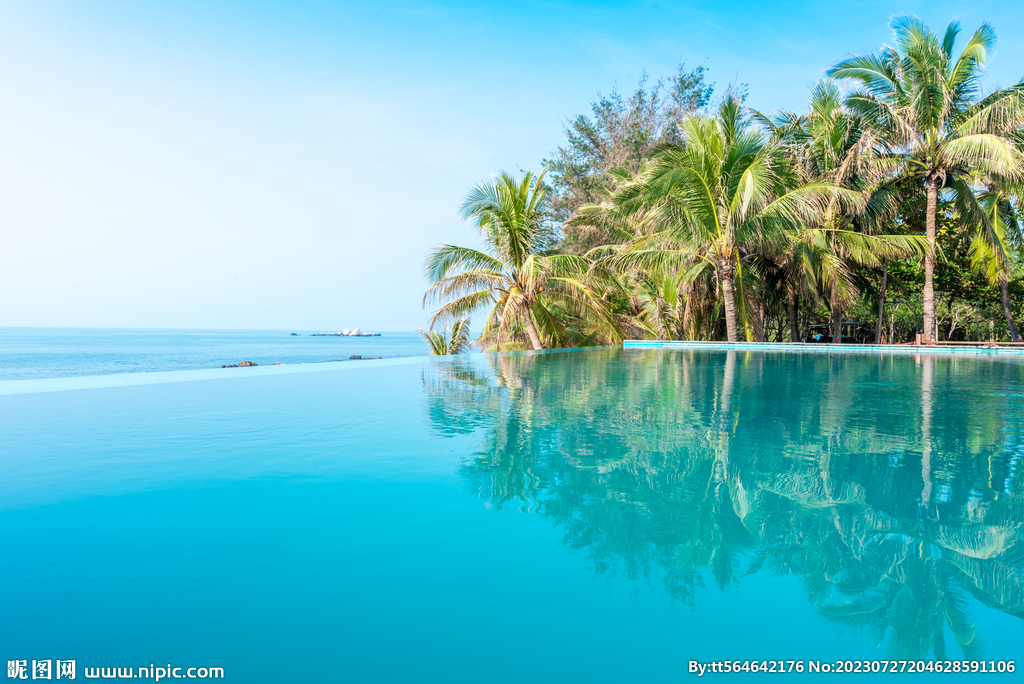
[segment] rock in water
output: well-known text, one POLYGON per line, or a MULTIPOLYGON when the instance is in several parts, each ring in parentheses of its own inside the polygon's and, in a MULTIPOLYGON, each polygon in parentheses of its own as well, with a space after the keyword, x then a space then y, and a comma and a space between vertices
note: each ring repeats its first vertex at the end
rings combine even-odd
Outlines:
POLYGON ((291 336, 298 336, 298 334, 293 332, 292 334, 291 332, 291 336))
POLYGON ((221 368, 226 368, 247 367, 255 367, 259 364, 249 361, 243 361, 239 363, 232 365, 222 365, 221 368))

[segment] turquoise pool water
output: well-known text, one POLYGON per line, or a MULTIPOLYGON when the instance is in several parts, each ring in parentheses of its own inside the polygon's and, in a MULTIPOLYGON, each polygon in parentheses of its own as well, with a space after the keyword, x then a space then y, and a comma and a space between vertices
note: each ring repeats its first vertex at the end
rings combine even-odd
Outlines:
MULTIPOLYGON (((689 660, 840 660, 896 658, 1013 660, 1022 654, 1024 606, 1024 366, 1014 358, 603 349, 572 352, 407 360, 303 372, 0 396, 0 527, 5 549, 0 571, 0 655, 9 660, 75 659, 80 681, 85 667, 224 667, 227 681, 248 682, 623 682, 691 679, 689 660)), ((807 675, 706 675, 793 682, 827 677, 807 675)), ((1014 675, 955 675, 958 682, 1014 675)))

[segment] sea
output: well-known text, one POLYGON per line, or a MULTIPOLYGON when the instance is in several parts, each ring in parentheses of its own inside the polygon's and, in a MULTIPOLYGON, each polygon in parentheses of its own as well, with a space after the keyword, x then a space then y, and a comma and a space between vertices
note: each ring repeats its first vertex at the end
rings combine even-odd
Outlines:
POLYGON ((374 337, 329 337, 313 336, 321 330, 207 330, 52 328, 0 328, 0 380, 23 380, 163 371, 209 369, 249 361, 259 365, 349 362, 351 356, 370 358, 395 358, 425 356, 430 352, 417 332, 384 332, 374 337))

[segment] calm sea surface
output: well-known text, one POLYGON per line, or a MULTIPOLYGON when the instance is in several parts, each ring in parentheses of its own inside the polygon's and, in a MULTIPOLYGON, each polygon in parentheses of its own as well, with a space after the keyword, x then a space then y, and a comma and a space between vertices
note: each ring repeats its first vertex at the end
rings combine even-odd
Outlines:
POLYGON ((262 365, 276 363, 312 363, 346 360, 353 355, 390 358, 426 355, 429 351, 417 333, 385 332, 379 337, 311 337, 310 333, 324 331, 249 331, 52 328, 0 328, 0 381, 100 375, 123 373, 217 368, 247 360, 262 365))
MULTIPOLYGON (((217 667, 233 682, 695 682, 689 661, 840 662, 888 659, 1024 665, 1024 364, 1008 357, 605 349, 329 364, 321 370, 257 376, 225 371, 221 379, 0 396, 0 526, 4 549, 0 572, 0 660, 75 660, 80 679, 88 668, 217 667)), ((833 681, 836 675, 798 674, 738 676, 751 681, 833 681)), ((955 682, 1017 681, 1019 674, 949 674, 955 682)), ((839 675, 860 682, 894 677, 869 674, 839 675)), ((940 676, 902 674, 897 681, 933 681, 940 676)))

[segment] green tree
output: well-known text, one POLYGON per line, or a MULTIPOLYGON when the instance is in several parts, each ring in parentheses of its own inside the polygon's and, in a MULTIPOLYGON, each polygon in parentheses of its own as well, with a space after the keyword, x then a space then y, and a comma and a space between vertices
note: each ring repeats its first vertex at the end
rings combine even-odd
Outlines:
POLYGON ((783 149, 754 127, 744 118, 738 98, 724 100, 716 118, 692 117, 682 124, 684 143, 667 146, 636 181, 618 193, 615 201, 641 210, 658 212, 661 230, 631 243, 628 249, 610 258, 616 266, 650 271, 667 267, 684 268, 686 280, 694 280, 710 269, 721 286, 728 341, 738 341, 738 305, 744 306, 744 299, 736 297, 736 286, 749 284, 753 274, 742 272, 754 265, 754 258, 770 251, 785 238, 785 230, 812 223, 830 207, 853 208, 860 202, 859 194, 819 179, 800 185, 783 149))
MULTIPOLYGON (((713 316, 705 309, 716 308, 713 296, 708 296, 708 278, 687 281, 679 270, 670 267, 648 270, 626 268, 620 273, 611 268, 605 281, 613 283, 612 298, 618 305, 615 310, 624 332, 632 337, 661 339, 665 340, 698 338, 698 331, 713 323, 713 316)), ((586 255, 599 260, 595 267, 607 265, 600 258, 615 255, 631 244, 657 233, 659 229, 657 211, 606 202, 600 205, 589 205, 581 208, 565 225, 582 234, 593 232, 607 236, 608 244, 593 248, 586 255)), ((638 176, 619 170, 611 173, 620 188, 636 181, 638 176)))
POLYGON ((427 331, 420 328, 416 329, 431 350, 431 355, 452 355, 464 353, 469 348, 469 319, 464 317, 455 320, 450 327, 446 327, 440 332, 432 330, 427 331))
MULTIPOLYGON (((831 311, 833 344, 841 344, 844 309, 850 306, 860 294, 855 282, 854 271, 855 266, 881 267, 884 260, 924 254, 928 245, 919 236, 897 235, 873 235, 864 230, 873 223, 871 213, 875 203, 869 202, 864 208, 829 204, 817 220, 798 225, 787 233, 787 245, 779 260, 794 275, 803 274, 809 290, 816 290, 827 298, 831 311)), ((866 128, 863 118, 844 109, 842 93, 835 82, 827 79, 818 83, 812 90, 807 114, 800 116, 787 111, 769 117, 754 113, 761 123, 789 149, 801 182, 824 181, 859 192, 871 192, 871 179, 864 158, 870 155, 870 130, 866 128)))
POLYGON ((1009 194, 999 190, 993 183, 979 199, 983 212, 983 218, 977 222, 977 230, 970 249, 972 264, 976 271, 983 274, 991 285, 999 288, 1002 307, 1012 341, 1021 342, 1022 338, 1013 316, 1009 285, 1014 255, 1024 246, 1024 234, 1009 194))
POLYGON ((926 234, 931 250, 926 254, 923 299, 925 334, 934 340, 937 334, 934 280, 936 241, 936 215, 940 189, 954 192, 959 210, 966 219, 982 218, 983 212, 969 183, 974 174, 1015 179, 1021 177, 1021 155, 1011 138, 1024 122, 1020 83, 980 99, 981 69, 995 46, 995 32, 985 23, 970 38, 958 57, 954 55, 954 46, 961 27, 957 22, 950 23, 941 39, 915 17, 898 16, 890 23, 897 47, 886 47, 875 53, 843 59, 826 72, 833 78, 853 80, 860 87, 846 98, 848 108, 865 119, 875 135, 879 169, 897 177, 911 177, 923 182, 927 195, 926 234))
MULTIPOLYGON (((681 124, 686 117, 704 110, 710 101, 714 85, 705 81, 706 69, 702 66, 688 70, 682 62, 673 78, 659 80, 649 86, 647 74, 642 74, 633 94, 625 96, 615 89, 591 105, 592 114, 575 116, 565 127, 566 143, 558 147, 547 162, 553 191, 550 212, 555 222, 564 223, 583 205, 600 203, 614 187, 613 170, 636 173, 662 143, 679 141, 681 124)), ((609 235, 581 232, 578 226, 564 226, 562 247, 578 254, 609 239, 609 235)))
POLYGON ((461 207, 462 218, 475 221, 483 240, 485 251, 445 244, 433 250, 425 262, 426 275, 431 284, 423 298, 424 307, 431 302, 444 302, 431 318, 431 329, 438 321, 462 318, 479 309, 491 306, 480 341, 499 345, 520 342, 524 330, 530 346, 538 350, 560 342, 566 333, 565 318, 567 314, 587 315, 612 341, 621 339, 613 319, 608 315, 606 305, 586 278, 590 261, 578 256, 553 254, 537 251, 537 238, 544 220, 546 195, 542 175, 525 172, 520 180, 502 171, 498 176, 479 185, 468 194, 461 207))

